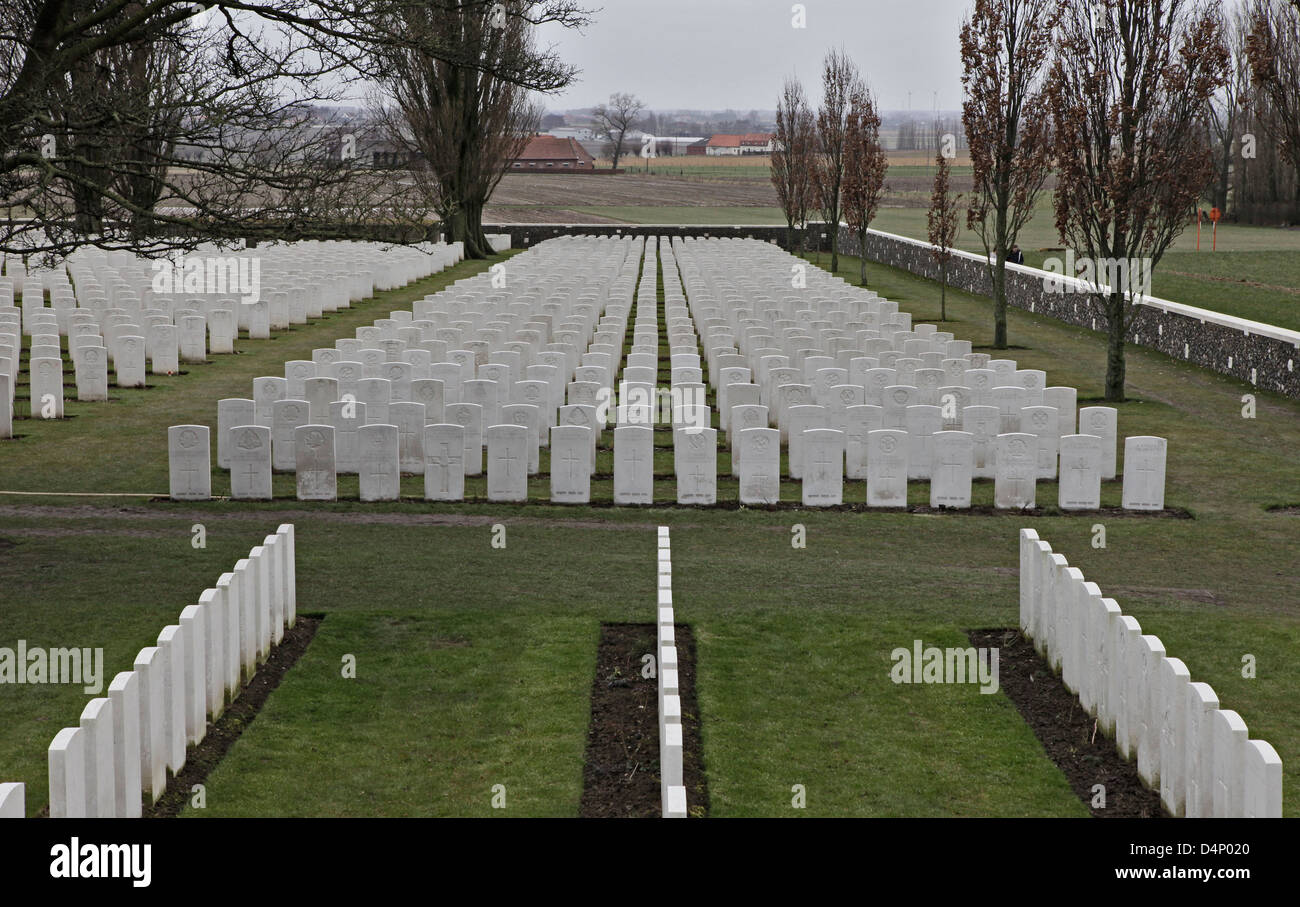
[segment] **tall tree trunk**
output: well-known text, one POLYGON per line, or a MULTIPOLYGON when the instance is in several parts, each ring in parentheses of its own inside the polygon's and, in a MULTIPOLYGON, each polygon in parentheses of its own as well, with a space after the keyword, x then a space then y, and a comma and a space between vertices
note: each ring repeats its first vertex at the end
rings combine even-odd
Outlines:
POLYGON ((859 247, 858 251, 860 262, 860 285, 865 287, 867 283, 866 268, 866 256, 865 252, 866 240, 866 229, 864 228, 859 234, 859 247))
POLYGON ((466 254, 468 258, 482 259, 491 257, 493 253, 482 227, 483 203, 478 201, 470 201, 465 204, 464 226, 466 239, 466 254))
POLYGON ((838 232, 839 219, 837 211, 833 222, 830 226, 830 235, 831 269, 832 275, 838 273, 839 265, 838 253, 839 247, 839 230, 838 232))
POLYGON ((941 266, 941 321, 946 322, 946 261, 941 266))
POLYGON ((993 346, 997 349, 1002 350, 1008 347, 1006 284, 1006 256, 1005 249, 999 248, 996 252, 996 258, 993 273, 993 290, 995 329, 993 346))
POLYGON ((1105 308, 1108 326, 1107 367, 1105 390, 1105 401, 1117 403, 1125 401, 1125 376, 1126 372, 1125 351, 1125 340, 1126 328, 1124 316, 1124 294, 1112 292, 1105 297, 1105 308))
POLYGON ((1006 263, 1008 251, 1007 230, 1007 210, 1010 203, 1005 175, 999 186, 995 226, 995 262, 993 278, 993 289, 995 326, 994 347, 999 350, 1006 349, 1008 345, 1006 285, 1006 263))

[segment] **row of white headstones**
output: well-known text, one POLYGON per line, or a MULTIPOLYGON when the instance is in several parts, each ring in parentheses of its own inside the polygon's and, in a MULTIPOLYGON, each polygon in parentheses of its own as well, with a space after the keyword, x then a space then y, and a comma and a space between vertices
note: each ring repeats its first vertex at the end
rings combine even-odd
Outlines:
MULTIPOLYGON (((300 499, 333 499, 338 473, 361 473, 362 500, 385 500, 397 497, 399 472, 426 472, 426 495, 433 500, 461 500, 465 476, 482 475, 484 442, 497 454, 489 459, 490 495, 498 501, 526 498, 526 474, 538 474, 540 448, 553 440, 555 457, 566 462, 567 478, 553 470, 557 500, 588 500, 597 436, 592 424, 555 426, 557 412, 565 414, 563 378, 578 369, 579 343, 593 337, 602 308, 597 290, 558 299, 538 296, 524 311, 532 319, 506 337, 490 326, 468 335, 484 318, 505 318, 505 305, 484 304, 479 312, 467 311, 466 301, 493 294, 494 275, 485 274, 415 303, 415 312, 396 312, 327 349, 313 350, 313 359, 286 362, 284 378, 265 376, 253 380, 253 399, 229 399, 218 402, 218 466, 230 469, 233 498, 268 498, 271 469, 297 469, 300 499), (494 479, 499 470, 509 487, 494 479)), ((575 265, 583 265, 595 283, 632 281, 640 258, 628 255, 634 241, 622 239, 617 246, 605 241, 602 259, 593 266, 591 248, 565 249, 563 243, 532 249, 511 261, 512 271, 526 276, 529 257, 541 259, 542 280, 571 275, 575 265)), ((172 444, 172 496, 201 500, 210 496, 210 483, 204 483, 206 443, 172 444)), ((633 290, 626 286, 627 305, 612 305, 599 326, 621 344, 633 290)), ((172 435, 190 443, 202 436, 201 426, 176 426, 172 435)), ((609 354, 592 351, 586 355, 607 358, 600 368, 608 374, 609 354)), ((516 284, 527 290, 530 283, 516 275, 516 284)), ((607 293, 618 300, 617 285, 607 293)))
MULTIPOLYGON (((104 258, 72 257, 62 269, 22 279, 22 306, 13 305, 13 282, 0 278, 0 438, 12 437, 14 394, 24 336, 29 337, 30 417, 55 420, 64 416, 65 390, 61 341, 66 336, 79 402, 108 400, 110 363, 117 387, 141 387, 146 384, 147 362, 153 375, 175 375, 184 363, 202 363, 208 356, 232 353, 239 330, 247 331, 251 339, 269 339, 274 331, 283 331, 386 290, 438 272, 462 258, 461 244, 386 250, 376 244, 339 243, 269 250, 256 256, 268 269, 257 302, 245 303, 223 292, 188 294, 154 293, 146 260, 133 258, 110 266, 104 258), (50 290, 51 306, 45 306, 45 289, 50 290)), ((222 260, 213 249, 191 260, 222 260)))
MULTIPOLYGON (((155 804, 166 789, 169 771, 174 778, 187 762, 187 747, 199 744, 206 736, 209 718, 216 721, 297 619, 294 525, 284 523, 199 597, 198 603, 183 608, 177 623, 163 628, 155 645, 139 651, 132 670, 115 675, 105 696, 88 701, 77 726, 59 730, 48 748, 50 816, 54 818, 134 818, 142 816, 144 798, 155 804)), ((22 817, 25 813, 23 784, 0 784, 0 817, 22 817)))
MULTIPOLYGON (((233 497, 269 498, 271 468, 295 469, 295 430, 311 421, 311 458, 301 499, 333 499, 337 472, 362 472, 362 500, 395 500, 401 473, 425 472, 427 500, 459 500, 465 475, 481 475, 484 440, 506 483, 490 482, 489 500, 526 500, 526 478, 514 473, 517 460, 537 474, 538 448, 551 439, 565 467, 551 470, 553 502, 586 502, 593 458, 583 470, 581 453, 597 434, 556 425, 556 384, 549 365, 526 365, 519 350, 482 350, 485 357, 509 358, 477 365, 475 350, 445 350, 448 343, 464 342, 463 331, 435 322, 436 312, 417 322, 397 311, 333 350, 314 350, 313 359, 286 362, 286 378, 256 378, 253 400, 224 400, 218 406, 218 465, 240 450, 248 461, 231 468, 233 497), (392 430, 359 432, 366 423, 397 425, 397 465, 393 465, 392 430), (543 382, 512 382, 520 366, 548 373, 543 382), (334 474, 320 451, 334 447, 334 474), (518 402, 502 405, 501 386, 518 402), (510 424, 528 428, 523 441, 510 424), (365 469, 359 461, 365 451, 373 452, 365 469), (480 401, 446 404, 464 396, 480 401), (432 363, 439 354, 456 361, 432 363), (430 331, 447 339, 426 339, 430 331)), ((765 424, 769 407, 757 402, 765 390, 789 443, 790 477, 805 478, 802 499, 807 506, 842 504, 843 478, 866 478, 868 504, 905 507, 907 479, 931 479, 931 506, 969 508, 972 479, 995 478, 995 504, 1005 508, 1035 507, 1035 478, 1056 478, 1058 455, 1064 467, 1057 500, 1063 509, 1099 508, 1101 479, 1115 477, 1115 410, 1107 407, 1086 407, 1077 416, 1097 434, 1061 434, 1058 413, 1065 409, 1071 431, 1075 424, 1074 388, 1045 388, 1045 374, 999 359, 993 369, 964 368, 966 384, 928 388, 951 392, 944 405, 956 413, 955 398, 969 394, 976 402, 951 419, 943 406, 909 401, 927 398, 924 388, 888 384, 896 370, 875 368, 878 357, 843 356, 851 369, 821 368, 831 357, 805 356, 802 366, 807 385, 785 382, 772 362, 762 364, 774 376, 765 388, 748 383, 752 370, 724 360, 741 359, 733 347, 713 347, 721 423, 727 427, 743 504, 773 503, 779 499, 779 440, 767 429, 739 438, 735 426, 765 424), (804 435, 830 422, 840 434, 806 435, 818 467, 804 477, 804 435), (885 395, 884 406, 850 402, 864 398, 868 387, 885 395), (797 404, 807 391, 830 406, 797 404), (867 386, 838 384, 850 370, 867 386), (1058 406, 1019 404, 1046 398, 1058 406), (1013 375, 1020 385, 996 386, 1013 375), (889 372, 883 388, 874 373, 889 372), (980 405, 989 394, 999 407, 980 405), (1038 433, 1015 431, 1024 422, 1038 433)), ((712 504, 716 499, 716 440, 708 407, 685 405, 673 407, 678 503, 712 504)), ((658 340, 653 303, 654 245, 647 249, 636 335, 627 359, 620 400, 654 398, 658 340)), ((703 399, 697 337, 677 280, 666 282, 674 400, 703 399)), ((1126 438, 1127 469, 1121 503, 1128 509, 1163 509, 1165 442, 1157 437, 1126 438)), ((644 465, 654 454, 651 433, 621 428, 615 432, 615 503, 651 503, 653 477, 644 465)), ((609 385, 608 353, 587 352, 596 360, 578 368, 568 387, 570 406, 558 408, 559 421, 603 427, 606 415, 592 405, 598 392, 609 385)), ((619 405, 618 422, 651 423, 655 405, 619 405)), ((928 355, 917 346, 955 343, 925 332, 900 341, 908 353, 928 355)), ((906 318, 888 303, 872 301, 876 315, 906 318)), ((968 353, 943 365, 984 365, 968 353)), ((613 338, 591 335, 591 320, 578 325, 593 342, 613 338)), ((675 272, 673 246, 666 247, 666 272, 675 272)), ((887 358, 898 351, 872 350, 887 358)))
MULTIPOLYGON (((397 471, 412 473, 426 471, 426 496, 432 499, 460 498, 451 485, 460 485, 461 475, 451 480, 446 474, 455 467, 466 475, 481 474, 485 428, 508 421, 528 427, 530 474, 536 474, 536 448, 529 444, 535 433, 541 447, 549 440, 545 426, 556 417, 554 373, 546 377, 551 393, 528 386, 530 382, 513 382, 512 395, 531 392, 534 403, 545 402, 545 422, 523 402, 507 413, 498 398, 502 378, 509 388, 512 363, 493 361, 478 365, 479 379, 471 378, 478 352, 467 350, 446 351, 447 344, 463 341, 463 332, 432 320, 434 313, 416 323, 408 313, 392 313, 395 317, 377 322, 375 327, 359 329, 357 340, 339 340, 339 350, 317 350, 311 360, 286 363, 286 378, 261 378, 254 382, 253 419, 247 419, 250 401, 228 400, 219 405, 218 461, 223 466, 222 447, 233 448, 228 444, 231 428, 245 425, 241 440, 257 462, 239 467, 255 482, 231 482, 242 487, 234 496, 263 497, 269 494, 269 474, 264 465, 268 447, 261 433, 246 428, 257 423, 272 423, 272 455, 275 468, 293 468, 294 430, 309 420, 322 425, 325 406, 334 406, 331 420, 340 441, 336 466, 340 472, 357 471, 358 426, 366 422, 398 424, 400 464, 394 469, 384 441, 372 432, 386 489, 395 486, 397 471), (455 411, 455 423, 447 415, 445 401, 463 394, 479 399, 478 410, 468 408, 474 404, 462 403, 455 411), (427 436, 426 425, 441 425, 433 439, 436 453, 425 456, 421 451, 427 436), (423 420, 418 408, 405 406, 414 395, 426 400, 423 420), (362 398, 353 408, 330 398, 352 395, 362 398), (462 424, 463 448, 454 447, 456 423, 462 424), (423 340, 428 330, 451 336, 448 340, 423 340), (344 370, 348 373, 342 382, 321 371, 344 370), (426 361, 443 354, 458 361, 437 363, 426 361), (361 418, 355 411, 362 401, 372 410, 361 418), (356 356, 359 361, 338 361, 338 355, 356 356), (308 400, 283 399, 296 391, 308 400), (403 344, 422 344, 424 349, 402 349, 403 344), (441 379, 420 378, 421 374, 441 374, 441 379), (385 331, 407 335, 407 339, 384 335, 385 331), (390 361, 393 355, 400 355, 408 361, 390 361), (438 422, 437 411, 442 410, 444 422, 438 422), (376 377, 385 370, 391 379, 376 377), (287 418, 275 418, 278 408, 287 418), (355 410, 351 420, 346 415, 347 409, 355 410), (460 458, 452 452, 458 449, 465 451, 460 458), (376 344, 374 348, 361 348, 366 343, 376 344), (401 326, 423 324, 423 328, 401 326)), ((778 418, 790 440, 790 474, 797 479, 803 475, 803 430, 826 422, 828 412, 844 434, 838 439, 847 462, 843 475, 849 478, 867 478, 867 454, 872 426, 900 426, 905 423, 910 430, 905 438, 879 434, 875 439, 882 467, 877 478, 878 493, 869 493, 868 502, 880 506, 904 506, 906 478, 939 477, 930 490, 934 506, 969 507, 969 482, 964 478, 994 477, 997 442, 1007 448, 1001 493, 994 492, 1001 506, 1026 507, 1035 504, 1031 471, 1036 470, 1039 478, 1055 478, 1058 452, 1070 466, 1060 489, 1059 501, 1065 509, 1092 509, 1099 506, 1100 479, 1114 476, 1115 445, 1114 410, 1106 407, 1085 408, 1078 417, 1098 434, 1061 437, 1056 417, 1060 407, 1068 408, 1071 429, 1075 421, 1073 388, 1044 388, 1045 374, 1034 370, 1020 370, 1013 373, 1024 386, 987 386, 1012 374, 1014 360, 996 360, 992 376, 970 368, 969 385, 942 387, 956 397, 988 391, 1001 404, 995 413, 991 407, 962 407, 960 420, 940 419, 944 408, 928 404, 909 404, 911 399, 926 399, 925 388, 889 385, 886 389, 868 381, 869 367, 882 360, 868 357, 845 357, 842 350, 840 357, 876 391, 890 390, 890 401, 901 393, 906 398, 900 406, 865 404, 833 405, 847 393, 862 398, 866 387, 835 384, 836 368, 819 368, 822 360, 833 363, 832 357, 806 357, 802 366, 811 385, 783 384, 774 389, 781 393, 775 397, 778 418), (831 406, 781 405, 787 398, 802 399, 795 395, 813 389, 821 400, 829 393, 831 406), (962 426, 972 422, 971 438, 934 431, 942 425, 962 426), (1015 435, 1023 417, 1039 428, 1038 434, 997 439, 998 435, 1015 435), (1040 394, 1059 406, 1018 406, 1040 394), (966 470, 967 445, 972 445, 974 463, 966 470), (1038 464, 1027 462, 1036 452, 1038 464), (1097 447, 1101 448, 1099 477, 1097 447), (815 368, 815 377, 806 374, 815 368)), ((713 383, 723 403, 719 416, 731 435, 734 424, 760 425, 768 408, 760 404, 745 404, 742 400, 757 399, 763 388, 748 383, 751 370, 720 361, 736 354, 734 348, 713 348, 722 376, 713 383), (737 419, 728 419, 734 409, 737 419)), ((1123 504, 1133 509, 1160 509, 1163 505, 1164 442, 1160 439, 1140 438, 1126 440, 1126 450, 1140 462, 1127 475, 1123 504)), ((698 344, 685 305, 674 305, 673 292, 684 302, 673 280, 666 285, 670 335, 683 345, 673 345, 672 390, 685 396, 698 387, 702 398, 703 386, 695 383, 700 378, 698 344)), ((709 432, 702 436, 693 430, 685 432, 689 443, 685 459, 696 461, 687 483, 683 481, 680 435, 676 437, 680 503, 711 503, 716 493, 714 474, 716 467, 716 440, 709 432)), ((657 373, 657 337, 649 337, 645 343, 633 342, 621 387, 625 401, 632 392, 652 393, 654 386, 646 381, 657 373)), ((598 360, 578 368, 574 377, 596 379, 568 383, 570 405, 589 405, 600 388, 608 386, 608 366, 598 360)), ((741 488, 744 503, 771 503, 779 493, 779 474, 769 463, 761 462, 741 488)), ((643 458, 648 457, 644 432, 622 432, 623 444, 616 443, 616 472, 636 476, 643 458)), ((583 501, 588 493, 568 486, 572 480, 581 480, 577 451, 565 450, 566 477, 552 471, 554 501, 583 501)), ((805 503, 835 503, 838 490, 825 472, 816 474, 829 489, 805 488, 805 503)), ((707 425, 708 408, 683 406, 674 410, 676 424, 707 425)), ((508 466, 520 455, 513 439, 518 433, 503 430, 494 432, 503 446, 496 456, 508 466)), ((747 445, 738 445, 732 437, 733 475, 740 472, 741 451, 747 446, 771 451, 771 437, 757 436, 747 445)), ((953 344, 941 336, 939 340, 905 338, 906 352, 927 356, 916 345, 953 344)), ((519 350, 493 352, 488 341, 466 341, 465 345, 485 344, 484 357, 520 356, 519 350)), ((640 490, 624 494, 616 492, 619 503, 644 503, 650 499, 640 490)), ((650 418, 637 418, 636 407, 619 406, 621 421, 648 422, 650 418)), ((560 421, 577 416, 591 424, 591 413, 560 409, 560 421)), ((906 318, 885 303, 872 303, 888 316, 906 318)), ((945 365, 984 365, 968 358, 943 361, 945 365)), ((518 500, 516 488, 492 497, 501 500, 518 500)), ((583 432, 572 432, 571 448, 581 449, 583 432)), ((608 362, 608 353, 593 351, 583 355, 591 358, 608 362)), ((366 499, 386 499, 397 492, 381 492, 366 499)), ((596 428, 603 427, 604 417, 597 411, 596 428)), ((824 460, 829 454, 818 448, 818 458, 824 460)), ((897 343, 897 333, 894 339, 865 342, 897 343)), ((653 264, 653 247, 647 256, 648 266, 653 264)), ((657 325, 645 324, 646 331, 657 331, 657 325)), ((874 350, 887 359, 892 351, 874 350)), ((548 365, 527 366, 547 372, 548 365)), ((319 441, 324 435, 318 430, 311 435, 319 441)), ((674 265, 672 246, 665 246, 674 265)), ((896 322, 887 326, 901 328, 904 323, 896 322)), ((590 337, 590 321, 583 326, 590 337)), ((593 341, 613 338, 595 336, 593 341)), ((639 316, 650 307, 638 309, 639 316)), ((876 368, 874 372, 896 371, 876 368)))
POLYGON ((687 796, 684 784, 683 753, 684 744, 679 683, 678 660, 673 613, 671 551, 669 527, 660 525, 658 532, 656 651, 658 722, 660 741, 660 765, 662 818, 687 818, 687 796))
POLYGON ((1107 597, 1032 529, 1020 530, 1020 623, 1022 629, 1105 733, 1113 735, 1122 757, 1135 761, 1142 781, 1159 792, 1165 809, 1178 817, 1280 818, 1282 814, 1282 761, 1268 742, 1249 738, 1247 726, 1236 711, 1220 709, 1218 696, 1209 684, 1192 681, 1187 666, 1178 658, 1168 657, 1159 637, 1143 634, 1137 619, 1123 614, 1117 602, 1107 597))

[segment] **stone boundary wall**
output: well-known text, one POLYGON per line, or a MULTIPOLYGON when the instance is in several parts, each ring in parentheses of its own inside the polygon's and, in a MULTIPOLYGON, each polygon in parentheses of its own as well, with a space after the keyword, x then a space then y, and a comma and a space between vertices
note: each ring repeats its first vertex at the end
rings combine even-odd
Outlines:
MULTIPOLYGON (((1300 399, 1300 333, 1152 297, 1143 304, 1144 313, 1129 331, 1129 342, 1241 380, 1263 389, 1300 399)), ((1007 289, 1008 305, 1093 330, 1105 330, 1088 295, 1071 289, 1073 282, 1033 267, 1007 265, 1007 289), (1065 293, 1049 291, 1046 281, 1054 277, 1066 283, 1065 293)), ((866 252, 868 259, 938 281, 940 272, 927 243, 877 231, 869 231, 866 252)), ((982 256, 956 251, 948 266, 948 285, 969 292, 986 296, 991 294, 991 280, 982 256)), ((859 252, 857 239, 846 226, 840 229, 840 251, 854 256, 859 252)))

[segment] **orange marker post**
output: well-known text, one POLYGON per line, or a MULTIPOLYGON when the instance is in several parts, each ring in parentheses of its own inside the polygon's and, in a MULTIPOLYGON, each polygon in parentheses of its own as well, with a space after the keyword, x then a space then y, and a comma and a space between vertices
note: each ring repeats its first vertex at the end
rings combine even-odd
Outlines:
POLYGON ((1217 225, 1222 215, 1220 209, 1213 207, 1209 213, 1209 217, 1213 225, 1212 232, 1212 252, 1217 250, 1217 225))

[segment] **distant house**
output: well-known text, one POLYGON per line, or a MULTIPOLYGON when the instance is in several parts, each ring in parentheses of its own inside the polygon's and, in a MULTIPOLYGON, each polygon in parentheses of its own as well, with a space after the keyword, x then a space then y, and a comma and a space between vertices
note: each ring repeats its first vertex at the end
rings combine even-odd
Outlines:
POLYGON ((772 135, 767 133, 753 133, 744 135, 728 134, 716 134, 708 140, 704 153, 711 156, 735 156, 751 154, 769 154, 772 150, 772 135))
POLYGON ((686 154, 692 156, 699 156, 706 155, 709 143, 709 139, 702 138, 686 147, 686 154))
POLYGON ((706 148, 706 155, 711 156, 736 156, 741 153, 740 142, 741 135, 717 134, 709 138, 706 148))
POLYGON ((510 162, 509 169, 513 171, 548 172, 577 171, 591 173, 594 169, 594 158, 575 138, 547 135, 534 135, 516 158, 510 162))

